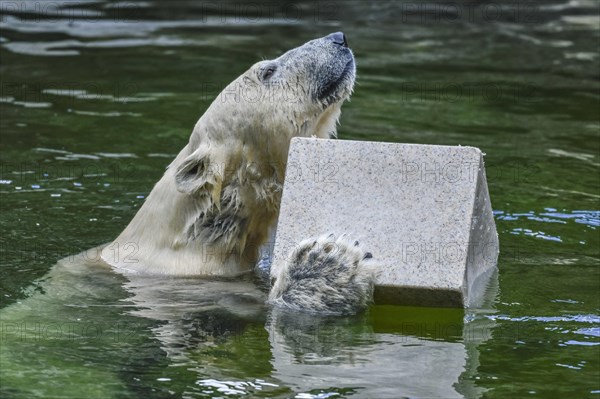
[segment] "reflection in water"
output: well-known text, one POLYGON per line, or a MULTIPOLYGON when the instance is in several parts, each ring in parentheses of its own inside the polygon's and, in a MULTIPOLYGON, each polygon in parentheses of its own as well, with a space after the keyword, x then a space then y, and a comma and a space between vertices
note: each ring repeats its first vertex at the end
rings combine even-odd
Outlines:
POLYGON ((430 309, 375 306, 366 314, 350 317, 323 317, 265 308, 264 301, 266 296, 253 281, 121 276, 94 259, 86 261, 81 254, 59 262, 46 277, 34 286, 28 298, 1 311, 2 327, 1 372, 6 391, 16 397, 27 397, 39 391, 48 396, 59 392, 64 397, 78 397, 87 389, 96 389, 107 398, 141 389, 151 380, 171 391, 189 395, 218 392, 229 395, 266 393, 303 394, 333 390, 364 398, 433 397, 478 397, 481 391, 463 376, 475 374, 478 362, 477 345, 488 337, 493 320, 480 317, 465 324, 463 311, 455 309, 430 309), (144 364, 149 361, 170 366, 145 374, 144 364), (40 372, 48 377, 44 383, 39 381, 40 372))
POLYGON ((462 331, 462 319, 448 325, 429 320, 419 324, 402 318, 396 320, 398 327, 394 333, 378 332, 373 324, 345 319, 321 319, 316 317, 282 313, 274 311, 267 325, 273 358, 273 376, 296 391, 305 392, 312 388, 345 387, 354 389, 357 397, 395 398, 402 397, 462 397, 461 391, 474 388, 460 386, 460 376, 466 372, 468 362, 466 344, 453 337, 448 341, 438 334, 449 329, 462 331), (438 339, 425 339, 400 332, 413 329, 434 329, 438 339))

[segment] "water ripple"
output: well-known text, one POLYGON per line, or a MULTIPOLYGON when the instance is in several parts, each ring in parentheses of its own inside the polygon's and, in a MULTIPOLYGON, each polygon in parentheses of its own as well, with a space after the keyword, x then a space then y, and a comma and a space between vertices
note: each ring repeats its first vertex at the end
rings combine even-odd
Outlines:
POLYGON ((526 322, 533 321, 545 323, 566 322, 573 322, 594 324, 600 324, 600 316, 588 314, 589 315, 580 315, 558 316, 532 316, 512 317, 505 315, 486 315, 487 319, 494 320, 520 322, 526 322))
POLYGON ((251 393, 247 391, 261 391, 265 387, 279 387, 275 384, 269 383, 259 379, 252 381, 222 381, 214 379, 204 379, 196 382, 197 385, 207 388, 213 389, 204 393, 211 393, 215 390, 220 393, 226 395, 242 395, 251 393))
MULTIPOLYGON (((494 213, 497 220, 508 221, 518 221, 523 219, 549 223, 555 223, 566 224, 570 219, 574 222, 594 227, 600 226, 600 211, 592 210, 588 210, 558 211, 553 208, 545 208, 545 212, 536 214, 537 212, 533 211, 518 213, 513 213, 501 211, 495 211, 494 213)), ((520 230, 527 230, 525 229, 517 229, 520 230)))

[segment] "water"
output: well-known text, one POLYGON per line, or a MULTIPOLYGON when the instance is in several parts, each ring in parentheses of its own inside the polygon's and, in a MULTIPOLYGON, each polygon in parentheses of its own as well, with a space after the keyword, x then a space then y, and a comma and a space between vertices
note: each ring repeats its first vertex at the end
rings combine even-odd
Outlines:
MULTIPOLYGON (((330 1, 293 3, 149 1, 79 1, 69 2, 1 1, 0 47, 1 211, 2 275, 0 290, 2 305, 0 396, 10 398, 54 397, 151 398, 178 397, 436 397, 537 398, 592 397, 600 396, 600 312, 599 283, 600 213, 599 32, 598 3, 593 0, 460 3, 330 1), (130 220, 171 159, 185 145, 194 124, 221 88, 259 59, 273 57, 308 40, 338 30, 345 31, 358 60, 358 82, 352 101, 344 106, 339 138, 416 143, 477 146, 485 152, 489 185, 501 246, 496 290, 489 310, 471 311, 374 306, 368 314, 346 319, 317 319, 278 314, 261 305, 262 293, 252 281, 200 281, 192 279, 126 281, 107 270, 87 266, 78 252, 112 240, 130 220), (57 267, 57 260, 71 255, 57 267)), ((92 264, 95 252, 84 254, 92 264)))

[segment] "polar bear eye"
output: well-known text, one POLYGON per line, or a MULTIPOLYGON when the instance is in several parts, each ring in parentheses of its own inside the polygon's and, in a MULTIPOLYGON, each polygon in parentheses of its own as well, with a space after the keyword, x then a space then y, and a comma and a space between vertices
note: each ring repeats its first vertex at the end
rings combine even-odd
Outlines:
POLYGON ((277 68, 273 66, 269 66, 264 69, 262 73, 262 79, 263 81, 268 79, 275 73, 276 69, 277 68))

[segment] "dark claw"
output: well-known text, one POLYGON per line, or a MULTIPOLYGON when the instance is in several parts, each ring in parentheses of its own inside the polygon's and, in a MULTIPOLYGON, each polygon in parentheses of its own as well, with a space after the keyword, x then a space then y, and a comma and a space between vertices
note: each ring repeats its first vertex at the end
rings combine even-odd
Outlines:
POLYGON ((368 252, 366 253, 365 254, 363 259, 369 259, 373 258, 373 257, 372 253, 368 252))
POLYGON ((358 240, 357 242, 356 240, 354 243, 354 246, 358 246, 359 244, 358 240))

